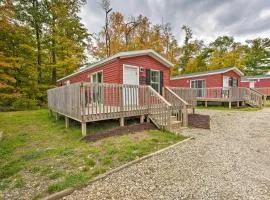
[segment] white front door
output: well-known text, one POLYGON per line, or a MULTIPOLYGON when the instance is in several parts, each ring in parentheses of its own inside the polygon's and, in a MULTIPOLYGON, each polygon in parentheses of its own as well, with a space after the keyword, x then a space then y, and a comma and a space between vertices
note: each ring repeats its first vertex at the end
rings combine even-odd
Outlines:
POLYGON ((224 88, 228 88, 229 86, 229 77, 223 76, 223 86, 224 88))
POLYGON ((251 88, 255 88, 255 82, 254 81, 250 81, 249 84, 250 89, 251 88))
POLYGON ((123 91, 123 97, 124 105, 137 105, 138 103, 138 94, 139 76, 139 68, 135 66, 125 65, 123 67, 123 84, 125 84, 126 85, 124 90, 123 91))

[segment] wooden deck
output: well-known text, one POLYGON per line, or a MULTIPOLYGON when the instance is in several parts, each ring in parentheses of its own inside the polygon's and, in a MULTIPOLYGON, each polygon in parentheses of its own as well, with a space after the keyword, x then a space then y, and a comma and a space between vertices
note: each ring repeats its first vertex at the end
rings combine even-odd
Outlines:
POLYGON ((227 88, 220 87, 216 88, 197 88, 195 89, 197 94, 197 101, 205 102, 205 106, 209 105, 206 103, 211 102, 224 102, 229 104, 229 108, 231 108, 232 104, 236 102, 237 104, 235 105, 239 106, 241 102, 242 103, 246 103, 252 106, 261 107, 262 107, 263 103, 263 94, 255 90, 249 89, 250 88, 233 87, 227 88))
POLYGON ((164 90, 164 96, 162 96, 149 86, 143 86, 116 84, 94 84, 83 82, 85 83, 77 83, 48 90, 48 106, 50 110, 65 116, 67 127, 69 118, 81 122, 82 126, 82 134, 86 135, 86 123, 88 122, 112 119, 120 119, 120 125, 123 126, 125 117, 131 117, 140 116, 142 123, 146 117, 148 121, 151 120, 158 128, 170 130, 171 124, 171 117, 174 116, 183 126, 187 126, 188 120, 188 113, 187 109, 195 107, 187 102, 196 101, 196 95, 190 96, 186 96, 186 101, 177 95, 176 93, 169 88, 165 87, 164 90))
POLYGON ((193 113, 198 101, 204 101, 207 107, 207 102, 228 102, 230 108, 233 101, 238 104, 244 102, 252 106, 262 107, 263 103, 263 94, 258 91, 246 88, 241 88, 237 87, 233 88, 180 88, 172 87, 174 88, 163 87, 163 97, 150 86, 114 84, 93 84, 86 82, 81 82, 48 90, 48 106, 50 110, 65 116, 66 124, 67 128, 69 124, 69 118, 79 121, 82 125, 82 134, 86 136, 86 123, 88 122, 112 119, 120 119, 120 125, 124 127, 124 119, 127 117, 133 117, 140 116, 141 122, 146 119, 153 122, 158 128, 163 129, 171 130, 172 124, 176 120, 184 126, 188 126, 188 109, 193 108, 193 113))

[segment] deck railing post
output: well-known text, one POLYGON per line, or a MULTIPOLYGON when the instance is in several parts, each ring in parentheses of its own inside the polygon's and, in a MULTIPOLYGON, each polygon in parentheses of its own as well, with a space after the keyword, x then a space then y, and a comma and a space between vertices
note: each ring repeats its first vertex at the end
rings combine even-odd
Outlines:
POLYGON ((87 134, 87 129, 86 122, 84 121, 82 122, 81 123, 82 135, 84 138, 87 134))
POLYGON ((69 128, 69 119, 66 115, 65 117, 65 127, 66 129, 69 128))

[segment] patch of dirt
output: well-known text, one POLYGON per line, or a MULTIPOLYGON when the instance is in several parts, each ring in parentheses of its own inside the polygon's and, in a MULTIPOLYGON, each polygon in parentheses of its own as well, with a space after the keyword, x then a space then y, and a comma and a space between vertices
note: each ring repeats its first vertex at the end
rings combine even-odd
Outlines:
POLYGON ((189 127, 195 128, 210 129, 210 116, 208 115, 193 114, 189 114, 188 117, 188 121, 189 127))
POLYGON ((105 138, 113 136, 117 136, 129 134, 133 134, 137 132, 140 132, 146 130, 155 130, 157 129, 154 124, 150 123, 144 123, 142 124, 135 124, 122 127, 120 127, 104 131, 92 134, 87 135, 85 138, 86 141, 94 142, 95 141, 105 138))

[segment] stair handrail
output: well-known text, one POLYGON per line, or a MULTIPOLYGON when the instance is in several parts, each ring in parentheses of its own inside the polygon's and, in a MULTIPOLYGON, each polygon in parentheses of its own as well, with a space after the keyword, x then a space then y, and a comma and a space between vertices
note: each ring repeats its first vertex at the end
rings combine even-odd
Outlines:
POLYGON ((166 91, 167 89, 171 94, 175 96, 175 98, 176 98, 184 105, 188 106, 189 104, 183 99, 179 96, 173 91, 168 87, 164 87, 166 91))
POLYGON ((265 94, 259 91, 255 88, 250 88, 250 90, 251 90, 261 95, 261 96, 265 96, 265 94))
POLYGON ((148 100, 149 98, 148 107, 148 113, 150 118, 155 125, 160 128, 170 130, 170 122, 171 114, 172 110, 171 109, 172 105, 162 96, 155 90, 150 86, 148 86, 149 90, 148 96, 149 95, 148 100), (156 104, 152 104, 154 103, 150 101, 154 101, 154 100, 159 102, 156 104), (156 98, 156 99, 154 98, 155 96, 156 98))
POLYGON ((174 110, 174 111, 178 111, 175 113, 178 118, 180 117, 182 122, 183 126, 188 126, 188 114, 187 107, 189 104, 184 100, 180 97, 173 91, 169 88, 168 87, 164 87, 164 96, 166 100, 167 100, 171 103, 174 110), (177 110, 178 109, 180 110, 177 110))
POLYGON ((198 93, 196 88, 190 88, 174 87, 170 87, 168 88, 176 94, 176 95, 180 97, 181 96, 181 100, 182 99, 187 102, 189 106, 191 106, 195 108, 197 105, 197 93, 198 93), (179 95, 180 92, 180 94, 184 93, 184 96, 188 96, 186 97, 188 98, 182 98, 183 96, 179 95), (189 92, 186 92, 187 91, 189 92))
POLYGON ((261 109, 262 107, 262 95, 258 93, 250 88, 249 91, 250 91, 249 95, 249 99, 248 100, 253 103, 254 101, 261 109))

